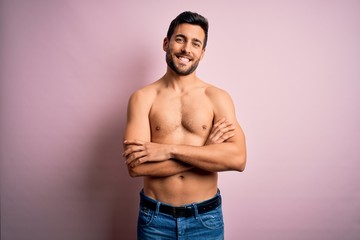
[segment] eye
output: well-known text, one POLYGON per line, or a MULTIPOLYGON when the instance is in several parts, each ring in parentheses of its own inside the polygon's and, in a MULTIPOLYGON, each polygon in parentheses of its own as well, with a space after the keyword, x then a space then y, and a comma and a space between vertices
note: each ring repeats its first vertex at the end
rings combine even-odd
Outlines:
POLYGON ((198 42, 194 42, 193 45, 193 46, 197 48, 201 47, 201 46, 198 42))
POLYGON ((185 42, 184 41, 184 39, 182 38, 176 38, 175 41, 179 43, 185 42))

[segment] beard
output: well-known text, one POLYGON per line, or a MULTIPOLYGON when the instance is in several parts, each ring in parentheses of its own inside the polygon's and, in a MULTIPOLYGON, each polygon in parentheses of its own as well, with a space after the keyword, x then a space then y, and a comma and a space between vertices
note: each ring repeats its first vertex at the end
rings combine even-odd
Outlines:
POLYGON ((187 69, 181 69, 177 66, 176 66, 174 61, 172 57, 169 49, 167 49, 166 54, 166 62, 169 67, 177 74, 183 76, 189 75, 190 74, 194 72, 198 66, 200 59, 197 60, 193 62, 193 64, 187 69))

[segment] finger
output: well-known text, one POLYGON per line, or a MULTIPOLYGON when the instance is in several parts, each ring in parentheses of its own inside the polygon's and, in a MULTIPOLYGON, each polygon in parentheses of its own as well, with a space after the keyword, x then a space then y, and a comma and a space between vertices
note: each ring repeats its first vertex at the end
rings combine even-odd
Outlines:
POLYGON ((235 132, 233 131, 229 132, 228 132, 222 135, 218 140, 219 141, 224 142, 226 141, 235 135, 235 132))
POLYGON ((222 118, 216 122, 213 126, 213 128, 215 128, 222 124, 222 123, 226 121, 226 118, 222 117, 224 118, 222 118))
POLYGON ((235 126, 233 125, 228 125, 224 127, 220 130, 224 133, 231 131, 234 131, 235 130, 235 126))
POLYGON ((220 131, 222 127, 223 129, 222 124, 224 123, 217 122, 219 123, 218 125, 214 125, 213 128, 212 128, 208 138, 210 138, 210 139, 215 137, 220 131))
POLYGON ((235 128, 231 127, 229 127, 225 130, 227 131, 223 130, 224 129, 218 131, 213 138, 213 142, 217 143, 221 143, 227 140, 235 135, 235 128))
POLYGON ((219 137, 223 134, 230 131, 232 131, 236 128, 230 123, 224 123, 220 125, 220 126, 215 129, 214 130, 210 135, 210 136, 214 138, 219 137))
POLYGON ((230 125, 226 122, 221 122, 219 125, 215 126, 214 127, 211 132, 209 136, 211 138, 218 137, 224 132, 226 132, 226 127, 230 125))
POLYGON ((124 157, 126 157, 130 154, 136 152, 142 151, 146 148, 145 147, 141 145, 142 146, 134 145, 130 145, 132 146, 127 146, 125 149, 125 150, 123 154, 124 157))
POLYGON ((232 122, 226 121, 225 121, 220 124, 216 126, 214 126, 213 130, 214 132, 218 131, 222 129, 225 129, 226 131, 226 128, 231 127, 233 126, 232 122))
POLYGON ((235 127, 232 123, 228 122, 226 122, 222 124, 218 127, 217 131, 222 131, 220 132, 224 133, 228 131, 234 130, 235 128, 235 127))
POLYGON ((226 121, 222 123, 219 127, 220 128, 225 128, 233 125, 233 123, 229 121, 226 121))
POLYGON ((146 156, 145 152, 143 151, 139 151, 141 152, 136 152, 129 155, 128 156, 125 162, 126 164, 132 166, 130 165, 142 158, 146 156))
POLYGON ((208 139, 211 139, 215 137, 217 132, 218 131, 211 131, 211 132, 208 137, 208 139))
POLYGON ((141 158, 137 159, 137 160, 132 162, 130 165, 131 168, 135 167, 145 162, 145 160, 144 162, 145 158, 141 158))
POLYGON ((210 139, 213 141, 211 142, 217 143, 219 139, 223 134, 220 130, 218 131, 216 131, 210 139))

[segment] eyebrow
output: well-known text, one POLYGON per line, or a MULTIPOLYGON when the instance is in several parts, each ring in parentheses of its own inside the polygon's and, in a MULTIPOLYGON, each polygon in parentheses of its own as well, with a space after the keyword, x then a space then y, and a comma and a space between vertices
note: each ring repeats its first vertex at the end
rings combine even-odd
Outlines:
MULTIPOLYGON (((192 41, 200 43, 202 45, 203 44, 202 41, 196 38, 193 38, 192 41)), ((174 36, 177 37, 181 37, 186 39, 188 38, 184 35, 182 34, 178 34, 174 36)))

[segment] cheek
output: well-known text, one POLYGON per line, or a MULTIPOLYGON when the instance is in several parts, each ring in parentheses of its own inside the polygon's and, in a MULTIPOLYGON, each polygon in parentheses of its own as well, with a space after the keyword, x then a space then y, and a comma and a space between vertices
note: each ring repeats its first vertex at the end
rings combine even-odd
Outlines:
POLYGON ((170 49, 171 52, 180 52, 181 51, 181 47, 178 45, 174 45, 176 44, 172 45, 171 45, 169 49, 170 49))
POLYGON ((203 51, 200 51, 196 52, 196 55, 198 59, 202 59, 204 55, 204 52, 203 51))

